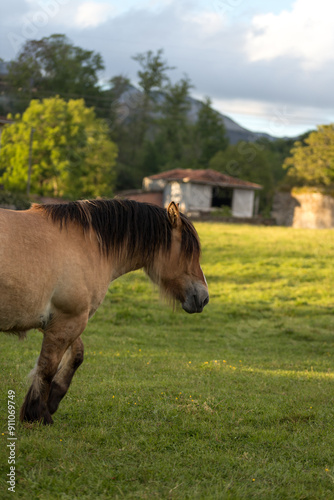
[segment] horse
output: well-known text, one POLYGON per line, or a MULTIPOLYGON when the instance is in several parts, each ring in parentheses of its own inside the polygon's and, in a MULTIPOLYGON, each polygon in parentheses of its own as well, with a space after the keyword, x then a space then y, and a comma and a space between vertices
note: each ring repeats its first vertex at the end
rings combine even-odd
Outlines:
POLYGON ((88 322, 102 302, 111 282, 128 272, 143 268, 151 280, 174 302, 180 302, 187 313, 200 313, 209 300, 207 283, 199 262, 201 250, 198 234, 189 219, 179 211, 178 205, 171 201, 167 209, 150 204, 127 200, 108 199, 74 201, 64 204, 33 204, 29 210, 17 211, 0 209, 0 331, 15 333, 22 337, 31 329, 38 329, 44 334, 40 354, 31 375, 32 381, 20 411, 20 421, 53 423, 52 417, 68 390, 75 372, 83 362, 84 348, 81 336, 88 322))

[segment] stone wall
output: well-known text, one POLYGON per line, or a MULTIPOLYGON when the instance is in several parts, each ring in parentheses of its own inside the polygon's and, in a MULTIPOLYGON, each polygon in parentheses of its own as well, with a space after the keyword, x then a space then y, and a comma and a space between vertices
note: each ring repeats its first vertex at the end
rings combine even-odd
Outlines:
POLYGON ((334 228, 334 198, 319 192, 311 192, 309 193, 277 193, 274 198, 272 214, 278 225, 291 226, 297 228, 310 228, 314 229, 329 228, 334 228))

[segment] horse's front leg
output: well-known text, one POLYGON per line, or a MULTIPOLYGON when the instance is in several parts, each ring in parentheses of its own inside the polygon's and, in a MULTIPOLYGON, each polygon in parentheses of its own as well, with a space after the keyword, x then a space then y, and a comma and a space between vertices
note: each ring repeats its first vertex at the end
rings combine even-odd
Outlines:
POLYGON ((25 398, 20 415, 20 421, 39 421, 50 425, 53 421, 47 403, 50 391, 51 382, 55 375, 62 358, 65 352, 68 348, 78 337, 84 329, 87 323, 87 314, 83 317, 69 318, 63 317, 57 321, 53 320, 51 328, 45 329, 41 352, 36 366, 32 375, 32 383, 25 398))
POLYGON ((55 413, 58 408, 60 402, 67 392, 75 372, 82 363, 84 354, 84 344, 79 336, 66 351, 61 361, 57 372, 53 378, 47 402, 48 409, 51 415, 55 413))

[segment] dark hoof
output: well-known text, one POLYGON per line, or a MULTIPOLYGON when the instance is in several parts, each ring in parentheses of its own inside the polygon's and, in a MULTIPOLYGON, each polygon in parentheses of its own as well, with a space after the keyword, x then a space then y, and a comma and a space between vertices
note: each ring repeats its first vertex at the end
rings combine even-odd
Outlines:
POLYGON ((20 415, 20 421, 23 422, 30 422, 28 423, 38 422, 42 423, 44 425, 49 425, 53 424, 53 420, 48 410, 44 411, 42 415, 38 415, 29 411, 23 409, 22 407, 20 415))
POLYGON ((49 412, 47 410, 45 414, 44 414, 42 423, 45 425, 49 425, 53 424, 53 420, 49 412))
POLYGON ((33 399, 31 397, 31 391, 29 390, 23 405, 21 409, 20 416, 20 422, 40 422, 45 425, 52 424, 53 422, 52 418, 46 404, 42 401, 40 397, 33 399))

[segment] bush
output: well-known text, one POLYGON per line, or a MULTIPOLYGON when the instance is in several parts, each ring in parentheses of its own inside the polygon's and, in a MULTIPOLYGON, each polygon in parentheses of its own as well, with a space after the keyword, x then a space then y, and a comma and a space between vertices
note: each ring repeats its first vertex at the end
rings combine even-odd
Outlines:
POLYGON ((29 208, 31 204, 27 196, 23 194, 17 193, 11 193, 7 191, 1 191, 0 189, 0 205, 5 205, 14 206, 18 210, 22 210, 27 209, 29 208))
POLYGON ((219 216, 224 217, 231 217, 232 215, 232 209, 228 206, 224 206, 224 205, 219 208, 218 208, 211 212, 211 215, 219 217, 219 216))

